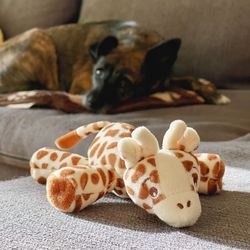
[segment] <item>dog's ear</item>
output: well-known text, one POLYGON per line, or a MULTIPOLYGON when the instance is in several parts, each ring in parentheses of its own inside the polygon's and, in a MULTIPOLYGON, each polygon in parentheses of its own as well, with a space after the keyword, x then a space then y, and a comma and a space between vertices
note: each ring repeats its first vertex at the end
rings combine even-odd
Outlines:
POLYGON ((118 40, 116 37, 112 36, 108 36, 100 42, 98 43, 96 43, 90 46, 89 51, 89 53, 93 60, 95 61, 101 56, 108 54, 110 51, 118 46, 118 40))
POLYGON ((181 45, 181 40, 177 38, 176 39, 172 39, 161 43, 155 46, 148 50, 145 57, 144 62, 142 66, 142 73, 148 78, 155 81, 160 80, 165 77, 168 76, 177 58, 178 51, 181 45))

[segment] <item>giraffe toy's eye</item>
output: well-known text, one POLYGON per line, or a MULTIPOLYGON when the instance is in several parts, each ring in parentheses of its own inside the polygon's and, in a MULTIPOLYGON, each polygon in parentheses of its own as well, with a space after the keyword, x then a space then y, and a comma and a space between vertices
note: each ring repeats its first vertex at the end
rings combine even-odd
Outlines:
POLYGON ((149 194, 153 197, 156 197, 158 195, 158 191, 155 187, 151 187, 149 190, 149 194))

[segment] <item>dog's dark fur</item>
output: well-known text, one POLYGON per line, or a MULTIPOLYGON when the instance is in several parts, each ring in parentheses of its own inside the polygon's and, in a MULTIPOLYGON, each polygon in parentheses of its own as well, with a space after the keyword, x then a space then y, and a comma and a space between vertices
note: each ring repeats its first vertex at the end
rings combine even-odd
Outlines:
MULTIPOLYGON (((159 89, 170 73, 180 47, 180 39, 173 39, 165 41, 158 33, 144 30, 133 21, 108 21, 96 23, 64 25, 44 30, 40 29, 33 29, 7 41, 0 50, 0 93, 7 93, 16 91, 37 89, 60 90, 76 94, 85 94, 84 103, 89 110, 97 111, 106 105, 115 106, 129 98, 147 95, 153 90, 159 89)), ((186 81, 187 88, 195 89, 190 81, 186 81)), ((194 87, 204 95, 200 87, 194 87)))

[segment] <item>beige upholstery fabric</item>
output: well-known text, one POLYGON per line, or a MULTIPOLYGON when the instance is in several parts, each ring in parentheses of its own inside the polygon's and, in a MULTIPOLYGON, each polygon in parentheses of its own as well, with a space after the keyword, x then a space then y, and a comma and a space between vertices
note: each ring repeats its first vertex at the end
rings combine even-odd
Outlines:
POLYGON ((62 0, 22 0, 0 0, 0 26, 3 30, 6 37, 7 38, 11 37, 20 33, 24 31, 35 27, 39 27, 43 28, 67 23, 77 21, 78 15, 82 0, 62 0))

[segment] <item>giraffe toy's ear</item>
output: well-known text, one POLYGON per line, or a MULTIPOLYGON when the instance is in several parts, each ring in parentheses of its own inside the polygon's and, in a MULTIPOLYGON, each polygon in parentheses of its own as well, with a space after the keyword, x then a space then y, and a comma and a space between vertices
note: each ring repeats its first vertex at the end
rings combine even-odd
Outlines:
POLYGON ((145 157, 146 157, 157 154, 157 153, 159 150, 159 145, 157 140, 155 136, 145 127, 137 127, 132 133, 132 138, 135 139, 142 148, 142 156, 145 157))
POLYGON ((197 132, 193 128, 187 127, 186 123, 184 121, 180 120, 176 120, 171 123, 169 128, 164 135, 162 148, 164 149, 171 150, 183 150, 187 152, 191 152, 198 148, 200 142, 200 138, 197 132))
POLYGON ((129 168, 135 165, 139 161, 142 156, 142 149, 138 143, 132 138, 124 138, 120 140, 118 144, 118 151, 120 156, 125 162, 126 167, 129 168))
POLYGON ((195 150, 199 147, 200 142, 200 138, 196 130, 192 128, 188 127, 187 128, 184 133, 183 137, 178 141, 179 145, 183 145, 186 152, 191 152, 195 150))
POLYGON ((162 147, 163 149, 172 150, 178 149, 179 145, 178 146, 178 142, 183 135, 187 127, 187 126, 184 121, 180 120, 175 120, 170 124, 169 128, 166 132, 163 138, 163 142, 162 147))

